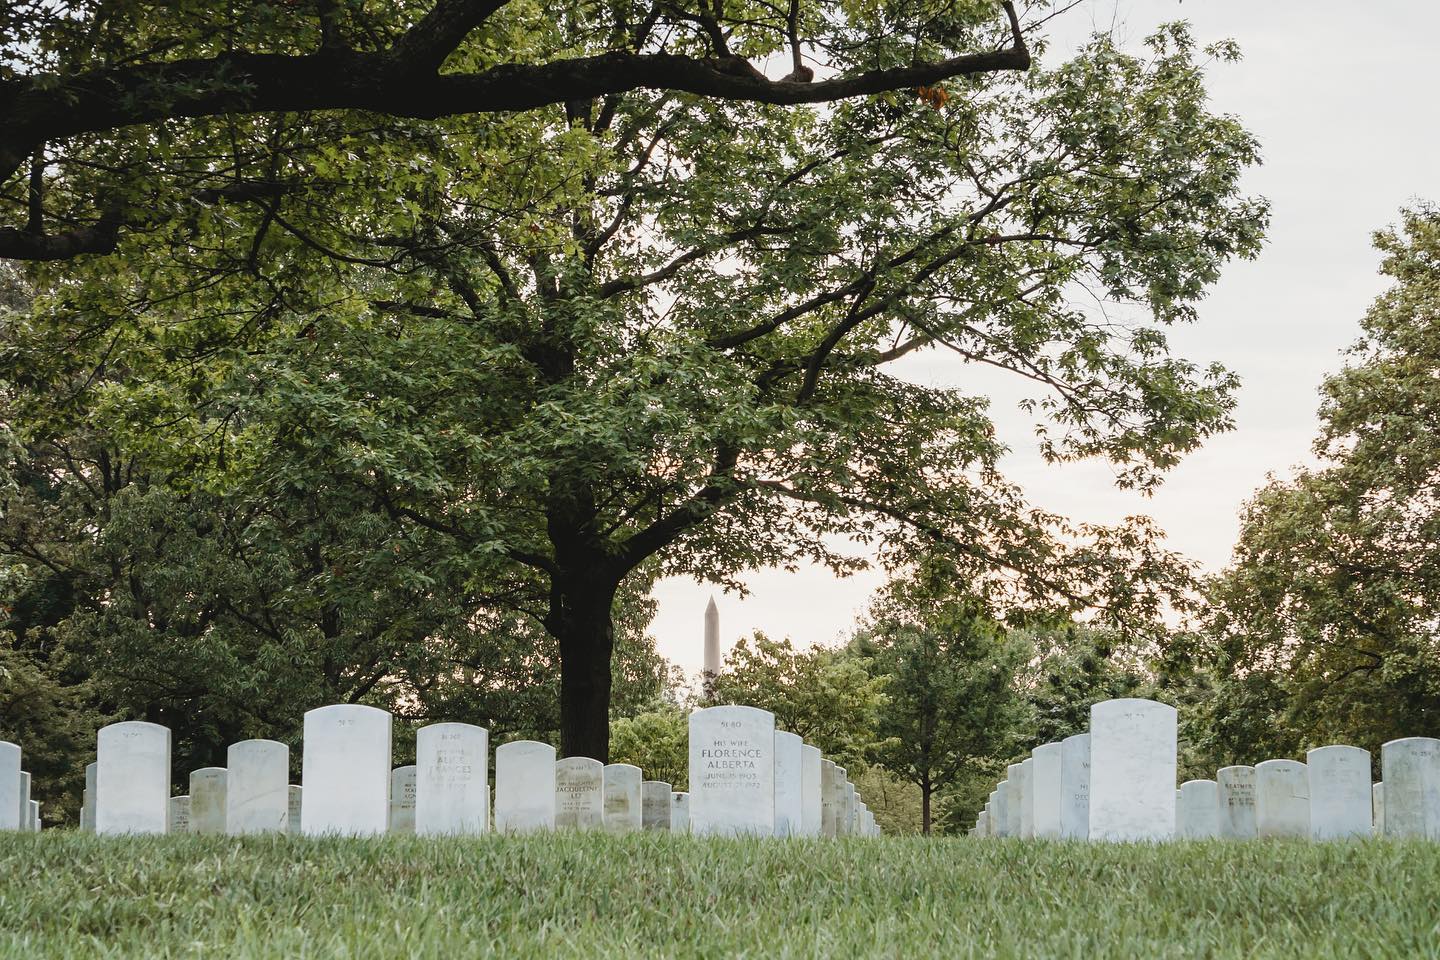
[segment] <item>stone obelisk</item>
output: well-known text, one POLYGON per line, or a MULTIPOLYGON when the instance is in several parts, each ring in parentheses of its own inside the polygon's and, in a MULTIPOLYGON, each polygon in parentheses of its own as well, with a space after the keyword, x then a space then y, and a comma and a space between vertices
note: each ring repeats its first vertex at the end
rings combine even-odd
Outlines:
POLYGON ((720 671, 719 615, 713 595, 707 605, 704 616, 704 647, 703 684, 704 694, 707 700, 713 697, 713 681, 720 671))

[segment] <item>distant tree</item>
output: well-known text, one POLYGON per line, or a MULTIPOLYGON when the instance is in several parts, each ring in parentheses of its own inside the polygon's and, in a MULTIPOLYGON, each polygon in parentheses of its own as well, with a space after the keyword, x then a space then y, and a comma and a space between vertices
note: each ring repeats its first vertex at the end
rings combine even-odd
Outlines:
POLYGON ((891 773, 919 786, 922 833, 931 834, 934 798, 968 771, 993 766, 993 758, 1012 750, 1030 714, 1017 685, 1016 675, 1030 653, 1030 645, 1013 637, 988 614, 983 603, 971 597, 949 595, 927 579, 893 582, 856 638, 856 646, 870 661, 873 674, 884 681, 885 698, 878 711, 873 757, 891 773))
POLYGON ((1216 747, 1242 757, 1291 754, 1327 742, 1353 742, 1371 748, 1401 736, 1440 735, 1440 430, 1440 209, 1427 205, 1403 211, 1400 225, 1375 236, 1391 287, 1376 300, 1362 321, 1363 335, 1351 350, 1352 363, 1325 381, 1315 451, 1322 464, 1263 487, 1246 506, 1233 564, 1211 582, 1206 630, 1220 683, 1211 708, 1216 747))
POLYGON ((1110 630, 1081 624, 1067 618, 1043 618, 1015 629, 1016 638, 1022 638, 1034 649, 1034 656, 1020 671, 1020 686, 1031 706, 1032 719, 1019 746, 1026 752, 1037 746, 1089 730, 1090 708, 1096 702, 1123 697, 1150 697, 1154 689, 1153 673, 1134 642, 1110 630))
POLYGON ((673 703, 658 703, 647 710, 613 720, 611 724, 611 762, 632 764, 641 768, 646 779, 667 781, 675 791, 688 791, 688 711, 673 703))
POLYGON ((893 774, 881 765, 866 765, 852 770, 847 767, 847 773, 855 784, 858 793, 876 819, 877 824, 886 835, 915 834, 921 832, 922 818, 921 794, 916 784, 893 774))

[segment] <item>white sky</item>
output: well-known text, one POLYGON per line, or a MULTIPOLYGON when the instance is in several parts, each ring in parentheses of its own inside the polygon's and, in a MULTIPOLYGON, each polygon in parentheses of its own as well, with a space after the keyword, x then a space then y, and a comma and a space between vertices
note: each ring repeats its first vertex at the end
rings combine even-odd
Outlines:
MULTIPOLYGON (((1079 521, 1114 522, 1128 515, 1149 514, 1169 534, 1169 545, 1214 571, 1227 564, 1238 527, 1238 510, 1269 473, 1282 474, 1309 459, 1321 378, 1340 367, 1367 305, 1383 287, 1370 233, 1393 222, 1400 207, 1418 198, 1440 199, 1440 100, 1434 76, 1440 29, 1440 0, 1092 0, 1049 24, 1052 63, 1094 29, 1111 28, 1133 50, 1157 23, 1186 18, 1200 41, 1235 38, 1246 56, 1242 63, 1216 66, 1208 79, 1214 110, 1238 115, 1261 142, 1265 164, 1249 174, 1245 188, 1272 201, 1269 241, 1257 260, 1231 264, 1201 307, 1199 324, 1169 333, 1175 354, 1200 362, 1219 360, 1243 378, 1234 430, 1213 440, 1171 472, 1167 483, 1151 498, 1116 489, 1104 463, 1048 467, 1030 444, 1031 422, 997 392, 991 410, 1012 451, 1004 466, 1036 504, 1079 521)), ((847 635, 883 578, 878 570, 841 580, 821 568, 803 567, 796 573, 764 568, 744 578, 751 592, 745 599, 687 579, 662 580, 655 592, 660 607, 651 628, 662 654, 692 674, 700 669, 704 604, 713 592, 720 608, 722 651, 755 629, 805 645, 833 643, 847 635)), ((977 373, 950 357, 930 352, 906 370, 920 382, 975 384, 977 373)))

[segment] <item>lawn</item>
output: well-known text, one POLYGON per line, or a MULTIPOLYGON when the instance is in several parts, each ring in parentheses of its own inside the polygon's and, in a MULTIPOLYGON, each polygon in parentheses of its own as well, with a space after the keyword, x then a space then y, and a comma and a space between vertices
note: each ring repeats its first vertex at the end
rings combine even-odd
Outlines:
POLYGON ((506 957, 1047 957, 1440 957, 1440 844, 1259 842, 1121 846, 1003 840, 893 838, 834 841, 702 841, 684 837, 575 835, 440 841, 422 839, 306 840, 295 838, 106 838, 53 830, 45 834, 0 836, 0 956, 6 957, 506 957))

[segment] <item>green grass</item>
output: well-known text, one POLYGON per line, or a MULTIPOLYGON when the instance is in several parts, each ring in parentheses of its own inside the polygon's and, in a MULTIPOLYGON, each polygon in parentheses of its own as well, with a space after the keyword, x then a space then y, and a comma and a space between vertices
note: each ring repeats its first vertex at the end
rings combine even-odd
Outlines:
POLYGON ((837 841, 702 841, 683 837, 567 835, 458 841, 172 838, 102 838, 57 831, 37 836, 0 835, 0 957, 515 957, 1048 957, 1440 957, 1440 844, 1255 842, 1125 846, 994 840, 896 838, 837 841))

